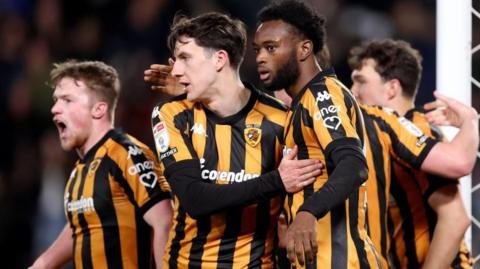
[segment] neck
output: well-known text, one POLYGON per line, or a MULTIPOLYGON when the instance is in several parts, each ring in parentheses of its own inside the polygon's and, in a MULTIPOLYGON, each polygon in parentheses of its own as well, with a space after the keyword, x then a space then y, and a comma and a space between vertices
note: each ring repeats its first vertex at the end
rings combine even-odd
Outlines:
POLYGON ((202 101, 203 105, 205 105, 208 109, 216 114, 221 117, 227 117, 235 114, 239 112, 247 103, 250 97, 251 93, 249 90, 245 90, 245 87, 241 81, 237 73, 233 71, 229 71, 217 81, 212 85, 213 93, 207 100, 202 101))
POLYGON ((90 135, 89 135, 84 144, 80 147, 76 149, 78 156, 83 159, 86 153, 102 139, 108 132, 109 131, 113 129, 113 123, 105 121, 106 122, 102 122, 94 123, 93 124, 90 135))
POLYGON ((304 61, 299 63, 299 72, 298 79, 289 87, 288 87, 287 91, 292 98, 296 97, 305 86, 309 82, 319 73, 323 70, 321 68, 314 56, 311 56, 304 61))
POLYGON ((390 108, 396 110, 399 114, 403 116, 410 110, 414 108, 414 103, 413 99, 403 97, 403 96, 398 97, 400 98, 395 98, 390 101, 387 105, 390 108))

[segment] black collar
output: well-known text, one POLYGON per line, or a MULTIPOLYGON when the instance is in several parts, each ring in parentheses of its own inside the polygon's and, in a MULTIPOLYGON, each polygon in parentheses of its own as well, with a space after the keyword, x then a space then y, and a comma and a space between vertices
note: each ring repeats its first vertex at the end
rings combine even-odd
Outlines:
POLYGON ((90 149, 88 151, 83 157, 84 158, 79 158, 79 162, 81 163, 85 163, 92 159, 95 155, 97 151, 108 139, 121 133, 121 130, 117 129, 111 129, 90 149))

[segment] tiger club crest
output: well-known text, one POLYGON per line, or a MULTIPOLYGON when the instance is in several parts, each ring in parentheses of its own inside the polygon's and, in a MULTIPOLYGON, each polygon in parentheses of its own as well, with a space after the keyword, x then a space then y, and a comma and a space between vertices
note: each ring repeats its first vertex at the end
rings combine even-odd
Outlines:
POLYGON ((260 142, 261 138, 262 130, 259 128, 252 127, 244 129, 244 136, 245 140, 250 146, 255 147, 260 142))
POLYGON ((88 170, 87 174, 88 173, 95 173, 95 172, 99 166, 99 165, 101 161, 101 159, 98 159, 98 158, 94 160, 90 163, 88 170))

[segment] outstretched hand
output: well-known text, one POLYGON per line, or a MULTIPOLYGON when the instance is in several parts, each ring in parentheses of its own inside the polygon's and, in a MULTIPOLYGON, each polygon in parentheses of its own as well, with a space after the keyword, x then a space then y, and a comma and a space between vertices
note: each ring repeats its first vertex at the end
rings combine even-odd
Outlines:
POLYGON ((149 68, 144 71, 144 81, 152 85, 150 87, 152 91, 158 91, 172 95, 176 96, 184 93, 184 87, 180 84, 179 84, 177 79, 171 75, 174 62, 170 57, 168 65, 158 64, 152 64, 149 68))
POLYGON ((464 104, 454 99, 441 94, 437 90, 434 93, 436 100, 432 102, 425 104, 424 107, 427 110, 432 110, 425 114, 428 121, 433 124, 447 126, 452 126, 460 128, 466 120, 476 120, 478 116, 476 110, 472 107, 464 104))

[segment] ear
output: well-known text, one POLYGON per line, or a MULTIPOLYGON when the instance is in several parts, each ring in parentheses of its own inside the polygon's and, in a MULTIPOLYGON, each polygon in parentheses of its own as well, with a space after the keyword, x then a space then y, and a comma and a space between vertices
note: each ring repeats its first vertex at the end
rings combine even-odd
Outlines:
POLYGON ((301 61, 305 61, 313 52, 313 45, 312 41, 308 40, 302 40, 299 45, 298 48, 298 59, 301 61))
POLYGON ((102 101, 99 101, 93 104, 91 111, 92 117, 95 119, 99 119, 107 115, 108 113, 108 105, 106 102, 102 101))
POLYGON ((226 65, 230 63, 228 53, 224 50, 219 50, 215 52, 215 61, 216 71, 219 71, 223 69, 226 65))
POLYGON ((402 91, 402 88, 399 80, 397 79, 392 79, 387 82, 387 97, 390 101, 391 100, 401 95, 402 91))

